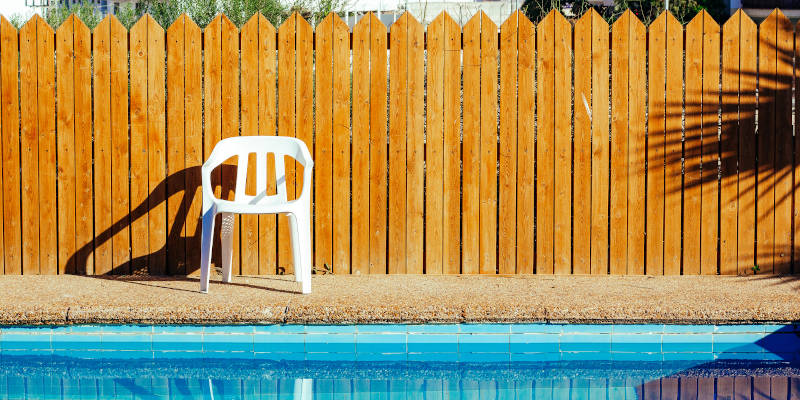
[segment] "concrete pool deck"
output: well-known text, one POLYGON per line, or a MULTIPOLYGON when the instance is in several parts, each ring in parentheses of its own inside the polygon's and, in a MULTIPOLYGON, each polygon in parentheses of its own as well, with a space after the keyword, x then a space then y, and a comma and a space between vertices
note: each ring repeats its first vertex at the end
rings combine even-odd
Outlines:
POLYGON ((341 276, 326 275, 313 277, 312 295, 300 295, 292 276, 235 277, 232 284, 223 284, 216 279, 212 280, 209 294, 198 293, 198 278, 179 278, 136 276, 94 277, 64 275, 60 276, 0 276, 0 325, 115 323, 182 324, 264 323, 416 323, 499 322, 640 323, 701 323, 800 322, 800 276, 687 276, 665 277, 633 276, 426 276, 403 275, 341 276))

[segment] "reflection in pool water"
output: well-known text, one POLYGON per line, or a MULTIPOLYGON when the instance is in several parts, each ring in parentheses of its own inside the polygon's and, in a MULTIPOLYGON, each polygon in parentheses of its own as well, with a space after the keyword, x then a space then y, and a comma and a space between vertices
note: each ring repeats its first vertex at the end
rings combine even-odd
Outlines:
POLYGON ((800 364, 782 361, 774 362, 720 361, 702 364, 654 362, 649 363, 569 362, 516 364, 432 364, 414 363, 376 364, 354 363, 266 362, 231 360, 173 360, 138 362, 109 362, 87 360, 19 358, 4 357, 0 362, 0 399, 196 399, 349 400, 418 400, 618 399, 800 399, 800 364))

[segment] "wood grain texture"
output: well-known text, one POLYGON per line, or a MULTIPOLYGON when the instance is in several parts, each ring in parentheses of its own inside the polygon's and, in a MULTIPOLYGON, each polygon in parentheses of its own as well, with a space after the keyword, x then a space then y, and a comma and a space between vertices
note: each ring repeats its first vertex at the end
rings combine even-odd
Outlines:
POLYGON ((111 167, 111 213, 112 227, 110 239, 112 248, 112 271, 117 274, 127 274, 131 272, 130 263, 131 258, 130 247, 130 222, 131 218, 129 173, 130 169, 128 93, 129 87, 128 60, 128 33, 124 26, 115 17, 109 16, 110 70, 110 90, 112 102, 110 107, 111 119, 110 159, 111 167))
POLYGON ((794 187, 792 176, 793 151, 794 139, 792 135, 792 86, 793 66, 796 61, 793 56, 794 27, 788 18, 780 11, 772 12, 776 14, 776 49, 775 94, 774 98, 775 110, 775 149, 774 180, 775 212, 774 261, 773 272, 783 274, 792 273, 792 220, 793 216, 792 201, 794 187))
MULTIPOLYGON (((94 246, 95 274, 107 274, 113 271, 113 244, 111 240, 113 219, 112 212, 112 164, 111 68, 111 20, 108 16, 95 29, 93 34, 94 80, 94 181, 95 193, 94 197, 95 227, 94 246)), ((136 24, 137 30, 132 30, 132 42, 138 42, 142 44, 138 49, 146 55, 146 44, 141 41, 146 40, 146 21, 136 24)), ((136 66, 143 67, 134 72, 131 77, 132 87, 138 83, 146 83, 146 65, 134 64, 135 56, 131 56, 132 72, 136 66)), ((136 86, 136 89, 144 90, 141 96, 146 98, 146 87, 136 86)), ((147 254, 146 244, 142 254, 147 254)), ((144 168, 146 175, 147 165, 145 161, 144 168)), ((146 136, 141 141, 146 144, 146 136)), ((132 130, 131 135, 138 133, 132 130)), ((147 230, 146 225, 142 230, 147 230)))
POLYGON ((202 33, 199 27, 189 18, 185 16, 184 21, 184 125, 184 154, 185 176, 184 208, 186 212, 184 233, 186 237, 186 264, 185 273, 192 275, 199 273, 201 247, 200 243, 201 231, 200 221, 202 208, 201 181, 200 167, 204 161, 203 154, 203 146, 202 123, 203 119, 202 104, 202 81, 203 77, 202 58, 202 33))
POLYGON ((351 207, 350 199, 351 187, 350 98, 350 40, 348 27, 338 15, 331 13, 332 63, 333 78, 331 87, 332 92, 333 178, 332 185, 335 189, 333 193, 333 270, 335 274, 351 274, 351 239, 350 235, 352 224, 350 211, 351 207))
POLYGON ((610 238, 609 255, 610 273, 618 275, 627 273, 628 238, 628 197, 629 125, 629 104, 628 88, 629 84, 630 40, 630 22, 633 13, 626 13, 613 24, 612 32, 611 50, 614 56, 612 60, 611 91, 611 118, 610 177, 610 238))
MULTIPOLYGON (((295 109, 296 103, 295 99, 296 65, 296 35, 297 17, 296 13, 283 22, 278 31, 278 124, 278 136, 295 136, 295 109)), ((278 235, 277 274, 287 274, 293 271, 291 255, 290 238, 288 227, 288 221, 286 216, 278 216, 278 235)), ((293 163, 287 163, 285 170, 285 178, 288 197, 294 197, 294 168, 293 163)), ((281 163, 286 160, 276 158, 275 163, 281 163)))
POLYGON ((4 17, 0 17, 0 110, 3 116, 0 121, 2 142, 7 145, 2 145, 2 153, 3 185, 2 189, 3 203, 3 239, 4 273, 8 275, 18 275, 22 273, 23 251, 21 225, 22 220, 21 199, 20 147, 19 96, 19 48, 18 31, 4 17))
MULTIPOLYGON (((222 101, 220 109, 221 127, 221 139, 239 136, 239 124, 240 120, 239 111, 239 89, 240 85, 239 78, 239 31, 233 22, 222 14, 220 19, 221 65, 220 88, 222 101)), ((237 179, 236 167, 239 158, 232 158, 226 164, 230 166, 221 170, 222 198, 234 199, 235 183, 237 179)), ((240 241, 241 215, 236 215, 232 229, 232 271, 236 274, 241 274, 240 249, 240 241)))
MULTIPOLYGON (((185 14, 178 17, 166 31, 166 60, 167 64, 166 87, 167 92, 166 105, 166 173, 168 177, 166 181, 167 223, 168 232, 167 237, 167 264, 166 269, 169 274, 185 273, 186 259, 186 237, 183 229, 184 225, 180 215, 182 209, 185 205, 184 198, 186 190, 186 179, 173 179, 185 170, 186 165, 185 130, 185 80, 186 44, 185 25, 188 18, 185 14)), ((245 87, 241 87, 244 96, 245 87)))
POLYGON ((593 22, 591 70, 591 140, 592 151, 591 172, 592 176, 591 187, 591 260, 590 273, 595 274, 609 274, 609 195, 610 142, 609 121, 609 58, 607 49, 609 49, 608 35, 600 32, 602 30, 608 31, 608 26, 598 26, 593 22))
MULTIPOLYGON (((276 28, 262 15, 258 13, 259 37, 258 45, 259 59, 258 79, 259 93, 258 115, 259 121, 259 135, 275 135, 277 123, 276 92, 277 67, 276 60, 276 28)), ((272 274, 276 273, 277 241, 277 216, 271 215, 260 215, 259 220, 259 274, 272 274)), ((266 188, 268 194, 276 194, 274 157, 267 157, 267 183, 266 188)))
MULTIPOLYGON (((93 140, 92 135, 92 65, 92 41, 90 29, 82 24, 73 24, 74 33, 73 40, 75 54, 74 59, 74 80, 75 134, 74 138, 75 142, 76 196, 75 228, 77 249, 73 256, 75 260, 75 273, 80 274, 94 273, 94 241, 93 188, 92 153, 93 140)), ((10 175, 5 175, 7 180, 10 175)))
POLYGON ((512 274, 516 272, 517 184, 517 73, 518 29, 518 17, 520 13, 513 13, 500 27, 500 77, 499 96, 500 100, 498 157, 499 161, 498 228, 498 273, 503 274, 512 274))
POLYGON ((757 161, 758 165, 756 211, 757 224, 756 233, 757 253, 756 262, 761 272, 772 273, 774 269, 775 241, 775 190, 776 132, 775 115, 777 107, 776 98, 778 89, 777 74, 777 33, 781 15, 774 12, 760 24, 758 32, 758 47, 759 51, 758 66, 758 100, 757 161))
POLYGON ((498 82, 497 78, 498 68, 498 26, 486 15, 481 12, 481 32, 480 43, 481 47, 480 96, 480 163, 481 167, 480 176, 480 251, 480 274, 497 274, 497 209, 498 205, 497 194, 497 153, 498 127, 497 118, 498 103, 497 96, 498 82))
POLYGON ((535 111, 535 93, 533 89, 535 85, 535 67, 536 27, 523 13, 517 12, 518 29, 517 50, 517 71, 518 87, 517 100, 517 132, 518 136, 517 161, 518 176, 517 181, 516 272, 522 274, 529 274, 534 272, 535 268, 535 165, 535 111))
POLYGON ((647 263, 645 272, 649 275, 663 275, 665 271, 664 225, 665 221, 664 207, 665 151, 666 143, 665 120, 666 106, 666 16, 662 15, 649 25, 648 44, 648 125, 647 148, 647 214, 646 243, 647 263))
POLYGON ((481 202, 480 193, 480 179, 482 168, 480 161, 481 154, 480 147, 481 63, 481 23, 482 13, 478 12, 463 26, 463 108, 462 159, 463 169, 462 192, 462 257, 461 274, 476 274, 480 272, 480 206, 481 202))
POLYGON ((627 274, 645 274, 646 264, 645 252, 646 242, 646 176, 645 172, 646 166, 646 92, 645 87, 647 80, 646 65, 646 48, 647 44, 646 27, 635 17, 629 20, 628 84, 627 91, 629 97, 628 102, 628 148, 629 152, 628 161, 628 179, 627 274))
POLYGON ((737 273, 738 257, 737 235, 738 197, 738 184, 739 128, 738 124, 740 77, 740 26, 741 12, 737 11, 722 27, 721 89, 722 93, 722 106, 721 145, 720 220, 720 275, 732 275, 737 273))
POLYGON ((686 49, 687 55, 685 64, 686 86, 685 94, 686 108, 686 119, 684 145, 685 165, 684 170, 683 207, 683 273, 689 275, 696 275, 700 273, 701 231, 702 216, 701 211, 701 195, 702 185, 701 176, 702 156, 703 101, 703 87, 704 21, 700 13, 686 27, 686 49))
MULTIPOLYGON (((315 166, 314 188, 315 222, 315 267, 321 270, 327 265, 330 269, 333 265, 333 179, 333 82, 333 43, 332 39, 333 17, 329 15, 319 23, 316 29, 316 57, 315 80, 316 84, 315 99, 316 103, 315 112, 315 144, 314 148, 315 166)), ((354 134, 356 130, 356 117, 359 107, 354 110, 354 134)), ((358 75, 354 74, 354 91, 357 84, 358 75)), ((354 69, 358 62, 354 59, 354 69)))
POLYGON ((36 113, 38 109, 37 46, 37 24, 38 16, 34 16, 19 31, 20 67, 20 129, 21 151, 21 193, 22 215, 22 243, 23 247, 22 258, 23 274, 40 274, 39 245, 39 205, 38 164, 38 126, 36 113))
POLYGON ((749 17, 741 12, 739 33, 740 47, 740 56, 739 123, 739 157, 738 161, 739 169, 738 202, 738 274, 750 273, 756 262, 756 197, 757 191, 756 180, 757 176, 756 153, 757 144, 755 120, 757 80, 757 60, 756 56, 758 40, 757 26, 749 17))
POLYGON ((555 192, 554 183, 555 153, 554 118, 555 114, 554 103, 550 100, 555 98, 554 75, 556 36, 556 13, 551 12, 537 25, 537 120, 538 124, 537 137, 536 173, 537 177, 536 210, 536 274, 552 274, 554 270, 554 243, 554 210, 555 192))
MULTIPOLYGON (((311 118, 313 110, 313 28, 306 20, 298 15, 297 20, 297 32, 296 53, 297 57, 296 76, 296 129, 295 136, 306 144, 309 148, 313 148, 313 118, 311 118)), ((288 190, 293 198, 300 194, 303 184, 303 169, 301 164, 291 161, 295 165, 296 175, 296 189, 288 190)), ((313 238, 313 225, 311 234, 313 238)))
POLYGON ((38 125, 39 200, 39 220, 40 274, 54 275, 58 273, 57 198, 57 162, 55 104, 56 99, 55 68, 55 31, 42 19, 37 19, 38 109, 37 121, 38 125))
POLYGON ((594 24, 593 11, 588 11, 575 23, 574 32, 574 53, 575 57, 574 84, 575 99, 576 103, 574 113, 574 158, 573 162, 574 174, 574 193, 575 199, 589 199, 589 201, 575 201, 574 205, 572 226, 574 239, 573 262, 573 272, 577 274, 590 274, 591 242, 591 180, 592 176, 591 143, 591 119, 592 52, 594 24))
POLYGON ((571 135, 572 95, 570 90, 572 77, 572 27, 570 22, 558 12, 555 17, 554 91, 554 155, 555 159, 554 170, 554 191, 555 201, 553 209, 554 215, 553 227, 554 231, 553 248, 554 272, 560 274, 571 274, 571 259, 572 239, 571 230, 572 190, 572 139, 571 135))
POLYGON ((57 107, 56 111, 57 119, 57 142, 58 174, 57 178, 58 202, 57 206, 58 218, 58 272, 62 274, 68 272, 74 273, 74 265, 75 261, 72 256, 76 250, 75 237, 75 176, 75 172, 74 87, 74 26, 78 20, 73 14, 57 29, 55 46, 57 79, 56 78, 57 107))
MULTIPOLYGON (((370 205, 370 106, 370 70, 370 46, 372 18, 377 18, 370 14, 360 20, 353 30, 353 55, 352 94, 353 104, 363 105, 352 108, 352 205, 370 205)), ((353 274, 368 274, 370 270, 370 211, 360 213, 355 207, 352 216, 352 263, 351 268, 353 274)))
POLYGON ((408 79, 408 26, 413 18, 409 13, 404 13, 392 26, 390 40, 391 39, 389 89, 389 173, 388 180, 389 184, 388 201, 388 273, 406 273, 406 216, 407 172, 406 157, 407 106, 408 88, 406 83, 408 79))
POLYGON ((702 126, 701 175, 701 212, 702 216, 700 246, 700 273, 708 275, 717 274, 719 223, 719 159, 720 145, 718 133, 718 117, 720 110, 720 27, 706 11, 699 13, 703 19, 703 55, 702 72, 703 76, 702 93, 702 113, 701 122, 702 126))
POLYGON ((444 191, 444 116, 443 112, 444 104, 445 61, 446 53, 445 49, 447 24, 449 16, 445 13, 440 13, 427 27, 427 72, 426 101, 425 162, 425 272, 429 274, 442 274, 444 265, 443 252, 444 205, 443 201, 444 191))
POLYGON ((147 19, 141 19, 130 30, 130 160, 130 205, 132 210, 139 210, 130 217, 131 253, 131 273, 141 273, 148 270, 149 244, 148 207, 149 188, 148 179, 148 145, 147 140, 148 128, 147 115, 148 109, 147 88, 147 19))
POLYGON ((424 176, 424 122, 423 118, 424 108, 424 27, 408 13, 407 26, 407 109, 406 166, 408 175, 407 179, 406 248, 407 263, 406 272, 412 274, 421 274, 424 270, 424 176))
POLYGON ((388 157, 387 140, 387 79, 388 75, 387 54, 388 39, 386 26, 373 15, 370 20, 370 102, 369 153, 370 161, 369 224, 370 234, 369 245, 370 249, 369 264, 369 273, 387 274, 387 212, 386 214, 388 189, 387 174, 388 157))
POLYGON ((665 185, 664 266, 664 274, 680 275, 681 259, 681 198, 682 182, 681 163, 682 153, 681 106, 682 90, 683 28, 678 20, 670 14, 666 12, 665 17, 666 74, 665 121, 665 185))
POLYGON ((155 20, 149 16, 145 18, 147 22, 147 89, 148 93, 147 104, 148 181, 148 223, 149 245, 148 270, 151 275, 166 275, 166 192, 164 182, 166 178, 166 144, 165 121, 165 54, 164 31, 155 20))

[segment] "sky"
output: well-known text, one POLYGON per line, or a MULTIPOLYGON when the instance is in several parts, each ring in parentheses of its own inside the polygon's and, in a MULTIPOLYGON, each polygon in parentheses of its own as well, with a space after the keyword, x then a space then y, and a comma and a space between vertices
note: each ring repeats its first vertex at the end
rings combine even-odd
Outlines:
POLYGON ((1 14, 7 17, 18 13, 23 14, 28 14, 32 13, 32 9, 25 6, 25 0, 0 0, 0 14, 1 14))

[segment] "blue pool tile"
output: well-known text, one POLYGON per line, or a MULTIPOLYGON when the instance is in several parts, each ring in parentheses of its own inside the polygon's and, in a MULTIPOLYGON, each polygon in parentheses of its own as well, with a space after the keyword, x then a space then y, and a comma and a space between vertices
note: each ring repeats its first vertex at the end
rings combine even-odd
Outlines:
POLYGON ((226 352, 237 351, 241 351, 254 352, 254 340, 253 335, 239 334, 208 334, 203 336, 203 351, 222 351, 226 352))
POLYGON ((28 335, 23 333, 7 333, 4 329, 4 333, 0 337, 0 345, 4 351, 7 350, 48 350, 52 349, 51 344, 51 335, 49 334, 28 335))
POLYGON ((114 350, 112 351, 103 351, 101 355, 102 359, 128 360, 136 360, 153 359, 153 351, 124 351, 114 350))
POLYGON ((399 362, 407 360, 407 353, 364 353, 360 352, 356 354, 356 361, 375 362, 399 362))
MULTIPOLYGON (((75 333, 95 333, 100 334, 103 330, 103 325, 73 325, 75 326, 68 327, 70 332, 75 333)), ((54 327, 54 333, 56 332, 54 327)))
POLYGON ((705 362, 714 360, 714 354, 710 352, 689 352, 687 353, 663 353, 662 356, 664 361, 700 361, 705 362))
POLYGON ((697 334, 710 333, 714 333, 714 325, 664 325, 664 333, 697 334))
POLYGON ((283 353, 275 352, 263 353, 257 352, 253 355, 255 359, 277 361, 304 361, 306 354, 302 352, 293 352, 283 353))
POLYGON ((395 353, 406 352, 406 334, 358 334, 356 337, 357 342, 356 347, 358 353, 395 353))
POLYGON ((607 334, 612 333, 613 325, 609 324, 566 324, 562 326, 562 332, 565 334, 607 334))
POLYGON ((767 324, 763 326, 764 332, 768 334, 775 333, 790 333, 795 331, 795 326, 788 324, 767 324))
POLYGON ((202 351, 203 346, 203 336, 194 334, 181 334, 159 333, 152 336, 152 342, 153 350, 162 351, 174 350, 175 351, 202 351))
POLYGON ((9 356, 12 357, 28 357, 32 356, 41 357, 48 357, 52 356, 53 352, 51 349, 36 349, 38 350, 30 349, 4 349, 0 355, 0 356, 5 357, 9 356))
POLYGON ((254 359, 254 353, 250 351, 204 351, 203 354, 203 358, 208 359, 254 359))
POLYGON ((509 340, 510 335, 506 334, 461 334, 459 337, 459 352, 466 353, 474 352, 476 353, 480 352, 491 353, 509 352, 509 340))
POLYGON ((664 332, 664 325, 660 324, 626 324, 622 325, 613 325, 613 333, 615 334, 619 333, 630 334, 659 334, 664 332))
POLYGON ((52 334, 52 328, 44 326, 25 326, 23 327, 6 327, 2 328, 2 334, 5 335, 21 334, 26 335, 48 335, 52 334))
POLYGON ((56 357, 72 358, 81 359, 103 359, 103 352, 99 350, 80 350, 58 349, 53 349, 53 356, 56 357))
POLYGON ((419 324, 417 325, 408 325, 408 333, 431 333, 452 334, 459 333, 459 324, 419 324))
POLYGON ((751 352, 763 352, 764 350, 757 342, 763 339, 766 335, 755 333, 743 333, 741 334, 717 334, 713 335, 713 350, 715 353, 728 352, 736 352, 740 353, 751 352))
POLYGON ((758 345, 767 351, 775 353, 780 352, 800 352, 800 334, 794 333, 772 333, 757 341, 758 345))
POLYGON ((406 324, 376 324, 372 325, 357 325, 357 331, 359 334, 364 333, 406 333, 408 329, 406 324))
POLYGON ((617 352, 659 353, 662 351, 660 334, 624 334, 620 333, 612 335, 612 351, 617 352))
POLYGON ((610 360, 611 356, 610 352, 601 351, 597 352, 591 351, 584 351, 582 352, 562 352, 561 355, 563 361, 603 361, 610 360))
POLYGON ((736 352, 723 352, 721 353, 715 353, 716 359, 725 360, 749 360, 772 361, 780 361, 784 360, 782 356, 777 354, 769 353, 758 353, 736 352))
POLYGON ((286 352, 301 353, 305 351, 305 335, 297 334, 256 334, 253 336, 254 346, 254 350, 257 352, 286 352))
POLYGON ((765 333, 764 325, 716 325, 715 328, 715 333, 765 333))
POLYGON ((226 326, 208 326, 204 327, 204 333, 233 334, 253 334, 255 331, 255 327, 251 325, 228 325, 226 326))
POLYGON ((152 334, 154 330, 153 326, 149 325, 107 325, 102 327, 102 332, 112 334, 152 334))
POLYGON ((465 324, 460 324, 460 333, 464 334, 467 333, 495 333, 508 334, 511 332, 511 328, 509 324, 478 324, 469 323, 465 324))
POLYGON ((311 361, 356 361, 356 353, 352 352, 348 353, 341 352, 339 353, 319 353, 306 353, 306 360, 311 361))
POLYGON ((205 327, 198 325, 156 325, 152 328, 154 333, 171 333, 194 334, 202 334, 205 327))
POLYGON ((510 352, 515 353, 547 353, 554 352, 556 353, 560 351, 560 336, 556 334, 512 334, 510 337, 510 352))
POLYGON ((304 328, 306 333, 318 333, 322 334, 333 333, 355 333, 356 329, 355 325, 308 325, 304 328))
POLYGON ((126 334, 125 335, 119 334, 111 334, 107 333, 102 335, 102 341, 101 348, 104 350, 143 350, 152 351, 152 336, 147 334, 132 334, 134 335, 126 334))
POLYGON ((511 334, 522 333, 534 333, 553 334, 557 334, 562 332, 562 324, 550 324, 541 323, 537 324, 511 324, 511 334))
POLYGON ((459 351, 458 342, 458 335, 432 334, 409 334, 407 337, 407 344, 408 352, 423 353, 427 352, 450 353, 456 353, 459 351))
POLYGON ((297 334, 305 332, 305 325, 290 324, 286 325, 282 324, 274 324, 272 325, 258 325, 254 326, 255 333, 263 333, 286 334, 297 334))
POLYGON ((511 362, 538 362, 561 361, 561 352, 549 352, 547 353, 511 353, 511 362))
POLYGON ((425 353, 408 353, 408 361, 421 362, 459 362, 459 353, 441 353, 427 352, 425 353))
POLYGON ((510 354, 506 352, 507 353, 489 353, 467 352, 460 352, 459 355, 459 361, 463 362, 472 363, 483 363, 510 362, 510 354))
POLYGON ((52 334, 52 348, 55 350, 102 350, 101 338, 101 334, 52 334))
POLYGON ((713 349, 711 334, 666 334, 662 336, 662 351, 666 353, 671 352, 704 352, 711 353, 713 349))
POLYGON ((203 356, 203 352, 195 351, 154 351, 154 358, 157 359, 201 359, 203 356))
POLYGON ((355 353, 355 334, 306 334, 306 344, 305 348, 307 352, 345 353, 355 353))
POLYGON ((575 334, 573 335, 563 335, 561 338, 561 351, 569 352, 582 351, 605 352, 611 352, 611 335, 603 334, 575 334))
POLYGON ((662 361, 662 353, 658 352, 654 353, 634 352, 611 352, 611 359, 614 361, 662 361))

